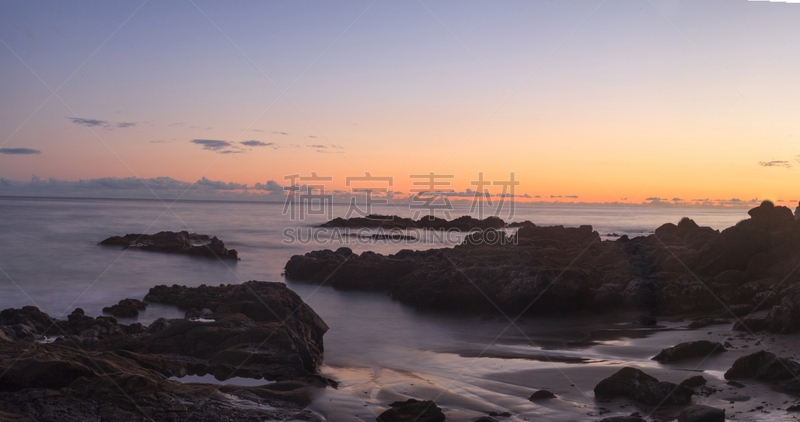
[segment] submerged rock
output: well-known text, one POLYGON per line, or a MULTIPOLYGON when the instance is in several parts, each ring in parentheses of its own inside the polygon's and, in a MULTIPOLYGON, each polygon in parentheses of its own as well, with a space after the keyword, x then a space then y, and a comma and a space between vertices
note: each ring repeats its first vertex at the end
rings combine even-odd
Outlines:
POLYGON ((105 239, 99 244, 110 246, 121 246, 125 248, 131 248, 157 252, 174 253, 230 260, 238 260, 238 251, 226 249, 224 243, 216 237, 211 237, 185 231, 178 232, 164 231, 152 235, 142 234, 128 234, 124 236, 116 236, 105 239))
POLYGON ((727 351, 721 343, 703 340, 684 342, 663 350, 651 360, 667 363, 694 357, 706 357, 710 355, 727 351))
POLYGON ((433 401, 419 401, 415 399, 410 399, 401 403, 400 401, 389 404, 391 408, 380 414, 376 420, 379 422, 441 422, 445 421, 445 416, 439 407, 435 405, 433 401))

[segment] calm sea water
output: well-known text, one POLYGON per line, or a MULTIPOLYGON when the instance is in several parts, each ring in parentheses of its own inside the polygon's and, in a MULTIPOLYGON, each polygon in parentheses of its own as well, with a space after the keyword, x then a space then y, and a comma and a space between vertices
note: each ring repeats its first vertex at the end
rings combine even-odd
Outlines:
MULTIPOLYGON (((0 198, 0 309, 34 305, 55 317, 63 317, 79 306, 89 315, 101 315, 101 309, 127 297, 141 299, 152 286, 160 284, 196 286, 202 284, 240 283, 247 280, 283 281, 283 266, 291 256, 316 249, 339 247, 312 242, 285 244, 283 230, 289 227, 304 233, 327 218, 317 216, 297 223, 282 214, 283 204, 180 201, 169 210, 159 201, 133 200, 26 198, 0 198), (98 246, 98 242, 110 236, 131 233, 153 233, 164 230, 181 230, 219 236, 229 248, 238 249, 242 261, 235 263, 98 246)), ((312 408, 330 420, 373 420, 387 401, 411 396, 435 398, 450 411, 448 420, 468 419, 487 411, 505 409, 520 415, 541 415, 544 410, 518 398, 520 383, 492 380, 501 368, 535 369, 538 353, 550 353, 545 361, 636 359, 646 360, 657 347, 577 348, 566 346, 616 323, 612 321, 563 318, 543 324, 523 321, 510 329, 507 322, 485 317, 452 316, 418 312, 390 300, 384 294, 335 291, 329 287, 286 282, 332 327, 325 337, 325 372, 342 382, 342 389, 321 391, 312 408), (520 362, 497 358, 529 354, 533 358, 520 362)), ((603 235, 614 233, 632 236, 648 234, 664 222, 675 222, 687 215, 699 224, 723 229, 747 217, 745 209, 566 207, 530 207, 517 205, 514 221, 530 220, 539 225, 562 224, 568 226, 591 224, 603 235)), ((354 249, 391 253, 401 249, 452 246, 447 241, 440 243, 350 245, 354 249)), ((159 317, 183 317, 183 312, 168 306, 152 305, 137 320, 146 324, 159 317)), ((406 206, 375 208, 376 212, 410 216, 406 206)), ((569 420, 570 411, 549 412, 551 418, 569 420)), ((334 206, 333 216, 343 216, 347 207, 334 206)), ((453 217, 468 213, 468 206, 457 208, 453 217)), ((593 385, 580 387, 589 392, 593 385)))

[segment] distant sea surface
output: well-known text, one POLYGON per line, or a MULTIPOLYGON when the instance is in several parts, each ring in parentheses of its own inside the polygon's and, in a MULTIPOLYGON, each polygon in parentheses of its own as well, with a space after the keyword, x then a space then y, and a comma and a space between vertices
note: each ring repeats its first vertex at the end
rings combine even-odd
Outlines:
MULTIPOLYGON (((344 245, 309 242, 284 244, 285 228, 306 233, 328 217, 314 215, 304 221, 294 221, 282 214, 284 203, 260 203, 181 201, 168 210, 164 203, 151 200, 127 200, 0 197, 0 309, 35 305, 52 316, 64 319, 74 308, 83 308, 87 315, 100 316, 102 308, 125 298, 143 298, 150 288, 158 284, 195 286, 239 283, 249 280, 284 281, 296 292, 332 327, 325 337, 325 370, 348 386, 381 378, 376 372, 388 368, 398 371, 420 371, 429 379, 446 379, 463 363, 489 345, 505 325, 474 318, 467 325, 459 317, 417 312, 393 301, 384 294, 336 291, 328 287, 288 282, 281 276, 285 262, 293 255, 324 248, 334 249, 344 245), (238 250, 242 261, 233 262, 99 246, 106 237, 131 233, 153 233, 166 230, 195 232, 219 237, 229 249, 238 250)), ((746 208, 645 208, 641 207, 525 206, 517 203, 513 221, 531 220, 534 224, 576 226, 590 223, 606 240, 608 234, 635 236, 646 235, 665 222, 677 223, 685 215, 701 225, 721 230, 747 217, 746 208)), ((374 416, 353 416, 382 400, 378 397, 356 398, 344 388, 323 401, 350 403, 334 410, 319 406, 315 410, 337 421, 336 412, 344 412, 352 420, 374 420, 374 416)), ((529 336, 547 341, 554 336, 583 336, 587 329, 583 321, 559 322, 568 326, 532 327, 529 336)), ((452 246, 458 239, 430 244, 419 241, 412 245, 383 243, 350 245, 355 251, 371 250, 389 254, 405 248, 417 249, 452 246)), ((181 318, 184 312, 168 306, 152 305, 137 318, 144 325, 160 317, 181 318)), ((376 206, 375 213, 411 216, 408 206, 376 206)), ((478 405, 461 399, 451 399, 451 406, 468 412, 478 405)), ((523 354, 518 337, 498 341, 523 354)), ((334 205, 331 216, 345 216, 347 205, 334 205)), ((456 206, 453 217, 469 213, 469 206, 456 206)), ((498 405, 490 399, 481 405, 498 405)), ((394 377, 386 382, 403 384, 394 377)))

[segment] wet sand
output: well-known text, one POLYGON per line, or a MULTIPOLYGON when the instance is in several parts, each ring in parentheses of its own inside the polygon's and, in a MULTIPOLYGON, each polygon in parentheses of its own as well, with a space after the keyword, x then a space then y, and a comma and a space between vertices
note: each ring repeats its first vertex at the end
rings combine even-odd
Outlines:
MULTIPOLYGON (((731 331, 732 323, 715 325, 693 330, 686 328, 692 319, 661 321, 654 327, 643 327, 624 322, 611 322, 607 319, 599 323, 584 322, 585 330, 581 336, 580 323, 568 330, 564 324, 553 321, 554 328, 562 330, 563 336, 548 338, 545 347, 528 342, 518 330, 515 341, 505 338, 486 350, 486 343, 463 343, 450 350, 405 350, 397 354, 398 358, 382 365, 337 365, 333 362, 323 365, 322 372, 339 381, 341 387, 316 390, 310 409, 331 421, 372 421, 394 401, 412 398, 432 400, 445 412, 448 421, 469 421, 492 412, 508 412, 512 416, 495 419, 514 421, 576 421, 599 420, 605 417, 638 414, 650 421, 675 419, 681 410, 680 406, 666 406, 656 409, 624 399, 597 400, 592 389, 601 380, 625 366, 636 367, 661 380, 677 383, 692 376, 701 375, 708 381, 693 398, 693 402, 725 409, 729 421, 776 421, 800 419, 800 413, 786 413, 786 408, 800 401, 759 381, 743 380, 743 389, 728 384, 722 376, 737 358, 761 350, 768 350, 780 356, 795 358, 800 345, 800 336, 759 333, 752 335, 731 331), (700 339, 731 343, 730 351, 705 358, 695 358, 669 364, 661 364, 650 359, 662 349, 682 342, 700 339), (558 398, 530 402, 527 397, 540 388, 554 393, 558 398)), ((545 318, 519 322, 541 336, 542 332, 531 328, 548 322, 545 318)))

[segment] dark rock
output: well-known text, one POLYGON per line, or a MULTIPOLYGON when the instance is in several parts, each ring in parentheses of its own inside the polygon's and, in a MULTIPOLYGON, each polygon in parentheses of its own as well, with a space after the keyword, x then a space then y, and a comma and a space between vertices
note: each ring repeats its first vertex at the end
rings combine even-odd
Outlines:
POLYGON ((490 411, 489 416, 504 417, 510 417, 512 416, 511 413, 507 412, 491 412, 490 411))
POLYGON ((447 220, 430 216, 425 216, 417 220, 391 215, 380 215, 374 214, 363 217, 357 217, 346 219, 340 218, 336 218, 320 225, 320 227, 369 228, 380 228, 385 230, 400 229, 458 230, 463 231, 467 231, 475 229, 487 229, 491 228, 498 229, 505 227, 505 223, 502 219, 492 216, 482 220, 474 218, 470 216, 463 216, 449 221, 447 220))
MULTIPOLYGON (((0 339, 0 412, 0 420, 15 419, 72 421, 99 420, 114 422, 148 420, 167 421, 190 420, 204 421, 235 420, 319 420, 301 410, 310 403, 309 386, 335 384, 319 375, 316 369, 322 354, 322 336, 327 328, 320 318, 282 283, 248 282, 243 285, 196 289, 175 286, 174 291, 162 286, 155 291, 173 293, 160 298, 163 302, 187 300, 216 307, 219 320, 212 322, 159 319, 146 330, 138 323, 127 326, 110 317, 91 318, 79 309, 70 314, 67 320, 57 322, 35 308, 7 309, 0 313, 0 330, 9 340, 0 339), (265 386, 245 387, 229 385, 186 384, 170 381, 167 377, 212 374, 220 380, 235 376, 265 379, 265 386), (23 338, 10 338, 6 332, 23 325, 32 338, 55 330, 60 337, 53 343, 35 343, 23 338), (272 309, 270 313, 261 312, 255 304, 272 309)), ((201 316, 212 312, 202 305, 201 316)))
POLYGON ((733 331, 756 332, 764 330, 768 327, 768 323, 766 318, 752 316, 748 316, 748 317, 736 322, 733 327, 733 331))
POLYGON ((747 316, 754 311, 754 306, 746 304, 738 304, 729 306, 728 311, 735 316, 740 317, 747 316))
POLYGON ((681 382, 680 385, 684 387, 691 388, 693 388, 706 384, 707 380, 702 376, 701 375, 697 375, 686 379, 681 382))
POLYGON ((529 397, 530 402, 531 401, 532 401, 544 399, 549 399, 556 398, 556 396, 551 392, 547 390, 539 390, 535 392, 529 397))
POLYGON ((175 253, 212 258, 238 260, 238 251, 226 249, 223 242, 216 237, 211 237, 185 231, 178 232, 164 231, 152 235, 142 234, 128 234, 124 236, 117 236, 108 238, 99 243, 103 245, 118 246, 156 252, 175 253))
POLYGON ((692 405, 685 408, 678 416, 678 422, 725 422, 725 410, 702 405, 692 405))
POLYGON ((668 382, 660 382, 655 378, 635 368, 626 367, 597 384, 594 390, 596 397, 626 397, 645 404, 653 406, 660 405, 684 405, 689 403, 694 392, 688 388, 668 382))
POLYGON ((602 419, 600 422, 646 422, 646 420, 638 416, 613 416, 615 417, 610 417, 602 419))
POLYGON ((134 299, 124 299, 119 301, 119 303, 110 307, 104 307, 102 311, 105 313, 109 313, 117 317, 123 318, 126 317, 134 317, 138 316, 139 311, 146 310, 147 304, 141 301, 134 299))
POLYGON ((403 402, 396 402, 389 404, 390 408, 378 416, 377 421, 380 422, 440 422, 445 421, 445 417, 440 408, 431 401, 419 401, 415 399, 410 399, 403 402))
POLYGON ((795 310, 786 306, 781 306, 777 305, 773 307, 765 318, 766 327, 768 331, 775 333, 788 334, 800 330, 800 319, 798 319, 798 312, 800 309, 795 310))
POLYGON ((618 396, 631 397, 635 391, 639 386, 658 382, 656 378, 648 375, 642 371, 631 367, 624 367, 611 376, 601 381, 594 388, 595 395, 599 397, 614 397, 618 396))
POLYGON ((726 383, 726 384, 738 388, 742 388, 746 387, 745 384, 742 383, 737 381, 731 380, 726 383))
POLYGON ((651 406, 670 405, 686 405, 691 402, 691 398, 694 392, 688 388, 669 382, 661 382, 644 384, 636 388, 631 398, 637 401, 651 406))
POLYGON ((673 362, 693 357, 706 357, 710 355, 727 351, 721 343, 704 340, 697 341, 693 341, 681 343, 677 345, 663 350, 651 360, 662 362, 673 362))
MULTIPOLYGON (((424 218, 422 222, 388 216, 370 216, 365 219, 334 219, 325 226, 348 227, 454 227, 484 230, 467 238, 464 244, 449 248, 413 251, 405 249, 393 255, 364 252, 357 254, 349 250, 340 253, 326 250, 293 256, 286 265, 286 276, 292 280, 319 283, 324 281, 335 288, 385 292, 395 299, 415 307, 472 312, 492 312, 496 306, 509 312, 554 313, 590 310, 600 312, 624 309, 645 311, 652 316, 699 312, 729 317, 728 308, 737 316, 749 314, 754 305, 786 307, 775 310, 770 321, 749 320, 738 329, 754 329, 759 324, 765 329, 787 332, 795 329, 791 322, 800 320, 800 276, 790 278, 782 291, 782 279, 800 263, 800 221, 786 219, 786 210, 765 204, 750 212, 752 217, 722 231, 700 226, 690 219, 659 227, 653 235, 604 242, 591 226, 571 227, 522 224, 508 242, 485 247, 482 236, 489 233, 502 233, 499 220, 486 225, 464 217, 450 221, 424 218)), ((692 323, 695 327, 725 321, 712 318, 692 323)))
POLYGON ((503 246, 511 242, 504 232, 498 230, 493 228, 475 231, 469 234, 462 243, 462 246, 469 246, 473 247, 478 246, 503 246))
POLYGON ((654 326, 657 324, 657 320, 654 316, 648 315, 643 315, 636 319, 637 324, 645 326, 654 326))
POLYGON ((729 323, 729 320, 722 319, 716 318, 708 317, 706 318, 701 318, 691 322, 688 326, 688 328, 693 329, 697 329, 706 327, 710 325, 714 325, 725 324, 729 323))
POLYGON ((793 378, 800 374, 800 364, 789 359, 778 357, 773 353, 766 351, 760 351, 739 358, 734 362, 732 366, 724 375, 726 379, 755 379, 769 381, 779 381, 793 378))

